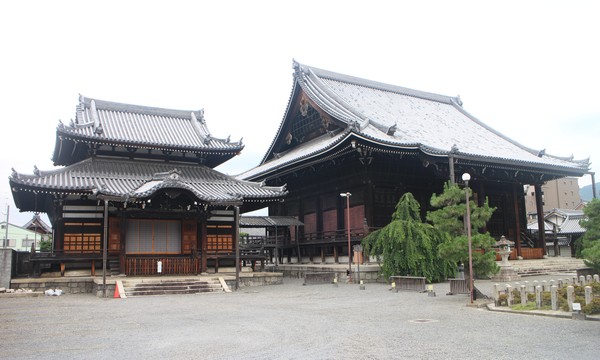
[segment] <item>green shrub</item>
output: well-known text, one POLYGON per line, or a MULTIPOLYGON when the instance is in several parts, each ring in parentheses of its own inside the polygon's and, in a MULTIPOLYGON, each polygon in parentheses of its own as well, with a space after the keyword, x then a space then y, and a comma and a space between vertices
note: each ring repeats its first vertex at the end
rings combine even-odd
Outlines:
POLYGON ((508 302, 507 301, 508 297, 507 294, 500 294, 497 301, 497 305, 500 306, 508 306, 508 302))
POLYGON ((600 298, 593 298, 591 303, 584 306, 582 308, 583 313, 588 314, 600 314, 600 298))

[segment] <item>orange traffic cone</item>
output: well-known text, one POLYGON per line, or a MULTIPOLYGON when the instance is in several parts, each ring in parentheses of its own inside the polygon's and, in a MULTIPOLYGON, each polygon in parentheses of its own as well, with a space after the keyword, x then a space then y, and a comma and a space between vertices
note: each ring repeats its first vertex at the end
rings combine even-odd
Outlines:
POLYGON ((115 282, 115 285, 114 298, 120 298, 120 296, 118 282, 115 282))

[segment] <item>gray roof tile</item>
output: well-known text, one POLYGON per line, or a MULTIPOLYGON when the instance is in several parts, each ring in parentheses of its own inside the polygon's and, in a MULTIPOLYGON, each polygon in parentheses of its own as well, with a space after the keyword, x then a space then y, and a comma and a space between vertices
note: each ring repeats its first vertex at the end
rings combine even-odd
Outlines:
MULTIPOLYGON (((528 148, 497 132, 468 113, 462 107, 462 101, 458 98, 429 93, 344 75, 295 63, 295 77, 294 92, 300 87, 309 98, 326 112, 347 125, 346 137, 354 135, 397 148, 418 149, 428 154, 439 156, 447 156, 455 145, 458 150, 454 155, 487 162, 519 165, 548 169, 565 169, 583 174, 589 169, 589 159, 577 160, 553 156, 528 148), (389 135, 386 131, 390 129, 396 129, 389 135)), ((273 159, 275 140, 258 168, 252 169, 239 177, 244 178, 254 178, 259 175, 268 173, 282 166, 296 162, 317 151, 325 151, 334 147, 340 142, 340 138, 323 135, 319 140, 299 145, 298 148, 273 159)), ((282 123, 278 137, 282 136, 283 123, 291 116, 287 113, 282 123)))
POLYGON ((172 148, 203 151, 210 150, 240 151, 243 147, 242 141, 232 142, 227 139, 220 139, 213 137, 209 132, 204 117, 203 110, 190 111, 166 109, 125 104, 87 98, 80 95, 80 102, 77 107, 76 120, 68 126, 59 125, 58 131, 61 135, 76 137, 90 142, 111 143, 128 143, 150 148, 172 148))
POLYGON ((87 159, 75 164, 62 168, 49 171, 38 171, 37 174, 29 175, 13 172, 10 179, 12 189, 24 189, 48 192, 68 192, 86 194, 94 193, 102 195, 123 198, 135 199, 150 197, 158 190, 168 188, 176 188, 190 190, 200 201, 211 202, 221 202, 247 200, 274 200, 283 197, 287 192, 284 187, 275 187, 265 186, 261 183, 238 180, 203 165, 194 165, 135 160, 121 160, 97 157, 87 159))

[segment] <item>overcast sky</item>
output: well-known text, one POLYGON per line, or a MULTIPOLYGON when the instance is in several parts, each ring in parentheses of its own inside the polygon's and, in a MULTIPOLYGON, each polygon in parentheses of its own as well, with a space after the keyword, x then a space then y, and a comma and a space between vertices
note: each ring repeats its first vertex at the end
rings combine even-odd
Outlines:
MULTIPOLYGON (((204 109, 209 129, 215 137, 242 138, 246 146, 242 154, 218 169, 233 175, 257 165, 268 148, 282 118, 292 89, 292 60, 315 67, 397 85, 451 96, 460 95, 466 110, 490 126, 526 146, 560 156, 591 157, 593 171, 598 171, 600 131, 600 3, 593 1, 367 1, 163 1, 54 1, 3 1, 0 5, 0 110, 2 135, 0 158, 0 200, 3 221, 7 202, 10 206, 10 222, 21 226, 31 218, 32 213, 19 214, 13 203, 7 179, 13 166, 19 172, 32 173, 34 165, 43 170, 53 169, 51 158, 59 118, 66 124, 74 117, 79 95, 110 101, 186 110, 204 109)), ((589 175, 579 180, 581 186, 591 183, 589 175)))

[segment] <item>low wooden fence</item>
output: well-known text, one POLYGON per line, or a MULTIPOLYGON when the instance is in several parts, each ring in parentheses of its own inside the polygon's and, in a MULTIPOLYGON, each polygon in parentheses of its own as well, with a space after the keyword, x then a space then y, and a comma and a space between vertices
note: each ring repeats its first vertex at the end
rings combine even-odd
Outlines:
POLYGON ((398 276, 390 276, 390 280, 395 283, 396 290, 409 290, 422 292, 426 292, 426 277, 398 276))
POLYGON ((156 275, 160 274, 167 275, 187 275, 198 274, 200 269, 200 258, 182 257, 128 257, 126 260, 126 269, 125 273, 128 275, 156 275), (160 272, 159 271, 159 262, 161 263, 160 272))
MULTIPOLYGON (((522 246, 521 251, 521 257, 526 260, 527 259, 542 259, 544 256, 544 249, 542 248, 523 248, 522 246)), ((508 260, 516 260, 517 258, 517 251, 516 249, 512 249, 510 254, 508 260)), ((496 261, 500 261, 501 260, 501 256, 497 253, 496 254, 496 261)))
POLYGON ((521 256, 525 259, 543 259, 544 255, 544 249, 542 248, 521 248, 521 256))
POLYGON ((467 279, 455 279, 451 278, 447 280, 449 280, 450 290, 449 294, 453 295, 456 294, 468 294, 470 293, 469 288, 469 284, 467 279))

